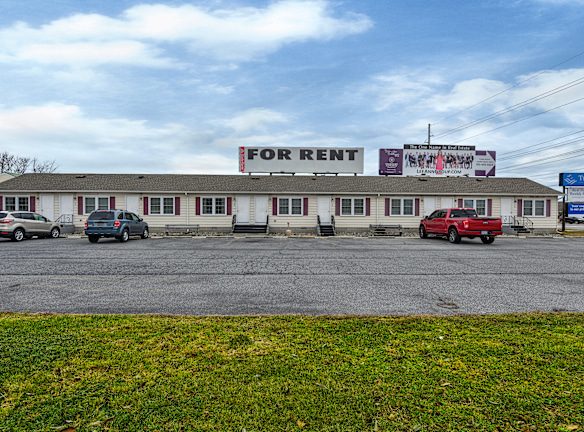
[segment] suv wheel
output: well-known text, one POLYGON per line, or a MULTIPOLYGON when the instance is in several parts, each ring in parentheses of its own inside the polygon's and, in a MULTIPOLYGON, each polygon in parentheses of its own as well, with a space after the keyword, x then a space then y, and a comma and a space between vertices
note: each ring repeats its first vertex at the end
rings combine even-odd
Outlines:
POLYGON ((129 238, 129 233, 127 229, 124 229, 121 234, 119 238, 119 241, 122 242, 127 242, 129 238))
POLYGON ((142 239, 147 239, 149 236, 149 232, 148 227, 145 227, 141 236, 142 239))
POLYGON ((25 233, 23 229, 19 228, 15 229, 12 235, 11 240, 18 242, 22 241, 25 237, 25 233))
POLYGON ((50 233, 50 237, 53 238, 59 238, 60 236, 60 229, 58 227, 54 227, 51 231, 50 233))
POLYGON ((89 242, 93 243, 97 243, 99 239, 99 236, 94 235, 90 235, 89 237, 88 235, 89 242))

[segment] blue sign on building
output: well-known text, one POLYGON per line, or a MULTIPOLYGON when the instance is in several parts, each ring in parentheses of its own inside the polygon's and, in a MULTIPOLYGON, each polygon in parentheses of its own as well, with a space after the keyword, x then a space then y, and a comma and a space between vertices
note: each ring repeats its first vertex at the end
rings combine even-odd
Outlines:
POLYGON ((560 182, 559 186, 584 186, 584 173, 560 173, 560 182))
POLYGON ((568 204, 568 214, 572 216, 573 215, 584 215, 584 204, 568 204))

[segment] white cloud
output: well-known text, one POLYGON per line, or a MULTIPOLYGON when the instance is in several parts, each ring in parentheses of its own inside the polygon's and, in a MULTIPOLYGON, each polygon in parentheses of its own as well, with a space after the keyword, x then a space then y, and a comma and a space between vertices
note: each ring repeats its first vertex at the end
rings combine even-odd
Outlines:
POLYGON ((333 17, 329 3, 323 0, 306 1, 284 0, 270 5, 262 9, 249 7, 229 10, 208 10, 190 5, 174 7, 159 4, 135 6, 127 10, 117 19, 95 14, 76 15, 54 21, 35 29, 22 21, 0 31, 0 62, 30 62, 66 64, 76 67, 100 64, 130 64, 153 67, 169 67, 176 66, 172 60, 163 56, 162 43, 182 44, 195 53, 226 61, 249 61, 276 51, 286 44, 318 40, 326 40, 363 32, 372 27, 372 22, 365 15, 349 14, 340 18, 333 17))
POLYGON ((235 117, 220 122, 232 129, 237 133, 244 133, 252 130, 263 129, 268 125, 275 123, 286 123, 288 120, 284 114, 272 110, 261 108, 253 108, 237 114, 235 117))

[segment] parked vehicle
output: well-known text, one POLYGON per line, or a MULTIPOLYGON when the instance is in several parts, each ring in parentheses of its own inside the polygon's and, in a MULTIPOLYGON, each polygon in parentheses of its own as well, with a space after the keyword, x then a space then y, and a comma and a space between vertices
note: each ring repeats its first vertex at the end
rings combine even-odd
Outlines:
POLYGON ((19 242, 26 238, 30 238, 34 236, 49 238, 58 238, 60 235, 60 224, 52 221, 45 217, 39 214, 31 212, 15 211, 0 211, 0 237, 10 238, 13 241, 19 242))
POLYGON ((123 210, 96 210, 89 215, 85 225, 85 233, 88 237, 90 242, 95 243, 102 237, 107 238, 115 238, 122 242, 127 242, 130 236, 139 236, 144 239, 149 238, 149 229, 147 223, 145 222, 135 214, 131 212, 123 210))
MULTIPOLYGON (((576 216, 566 216, 565 218, 565 222, 571 224, 579 224, 584 223, 584 218, 576 216)), ((561 223, 561 219, 560 217, 560 221, 561 223)))
POLYGON ((500 218, 484 217, 478 216, 475 209, 469 208, 456 208, 452 209, 440 209, 435 211, 421 221, 419 228, 419 234, 421 238, 425 238, 430 234, 442 236, 446 236, 451 243, 459 243, 462 237, 466 237, 471 238, 480 237, 483 243, 488 244, 492 243, 497 235, 502 235, 502 222, 500 218))

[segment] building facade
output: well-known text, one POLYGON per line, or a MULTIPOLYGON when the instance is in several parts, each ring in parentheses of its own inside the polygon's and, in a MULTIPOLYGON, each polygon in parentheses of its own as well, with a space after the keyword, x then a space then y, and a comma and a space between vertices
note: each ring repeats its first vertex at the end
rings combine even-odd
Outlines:
POLYGON ((551 233, 557 231, 558 191, 524 178, 424 177, 408 177, 309 175, 201 175, 131 174, 25 174, 0 183, 0 210, 34 211, 54 220, 70 224, 76 232, 82 232, 88 215, 95 209, 124 209, 135 212, 147 221, 152 232, 163 231, 167 225, 198 225, 200 233, 231 233, 235 224, 268 226, 270 233, 284 233, 288 228, 295 234, 318 234, 318 224, 334 224, 337 234, 366 234, 372 225, 400 225, 404 232, 416 232, 421 218, 438 208, 474 207, 481 216, 501 217, 505 226, 525 225, 532 233, 551 233))

